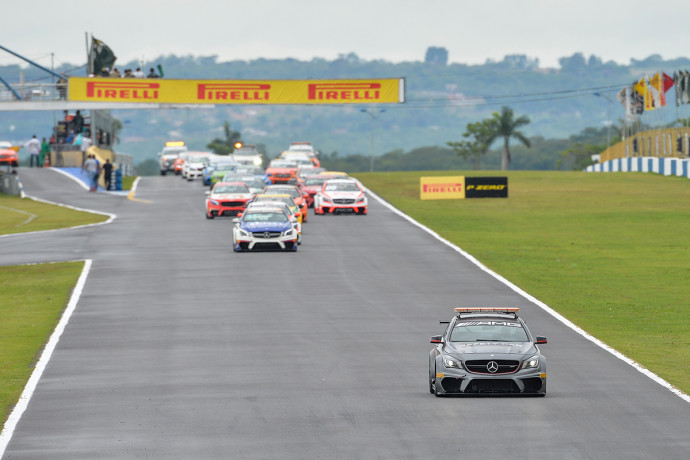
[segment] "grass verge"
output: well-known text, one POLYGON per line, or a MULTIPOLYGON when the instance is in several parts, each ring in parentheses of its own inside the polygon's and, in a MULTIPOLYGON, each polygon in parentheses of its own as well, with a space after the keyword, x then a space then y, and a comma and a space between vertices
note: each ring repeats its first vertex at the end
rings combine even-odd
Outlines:
POLYGON ((0 368, 0 413, 3 417, 3 425, 22 392, 44 347, 60 319, 63 311, 67 306, 71 292, 83 270, 84 262, 69 262, 24 266, 0 266, 1 287, 0 292, 0 368))
POLYGON ((103 215, 80 211, 36 201, 32 199, 0 194, 0 235, 64 228, 102 222, 109 218, 103 215))
POLYGON ((686 393, 690 395, 690 325, 688 321, 690 290, 690 259, 688 249, 690 230, 690 183, 689 179, 641 173, 597 174, 578 172, 442 172, 361 173, 356 176, 368 187, 399 209, 473 255, 484 264, 556 310, 588 332, 652 371, 686 393), (419 200, 419 177, 443 175, 507 175, 509 179, 509 199, 419 200))

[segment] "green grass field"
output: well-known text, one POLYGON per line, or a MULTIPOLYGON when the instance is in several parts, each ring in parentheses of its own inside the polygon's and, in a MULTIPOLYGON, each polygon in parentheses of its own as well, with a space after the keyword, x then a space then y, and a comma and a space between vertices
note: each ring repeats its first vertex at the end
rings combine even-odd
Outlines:
POLYGON ((67 208, 9 195, 0 194, 0 235, 7 234, 56 229, 101 222, 108 220, 107 216, 74 210, 67 208))
POLYGON ((690 393, 690 249, 690 179, 641 173, 525 172, 445 172, 357 173, 364 184, 396 207, 473 255, 484 264, 556 310, 588 332, 659 375, 686 393, 690 393), (419 177, 437 175, 507 175, 509 179, 509 199, 419 200, 419 177))
POLYGON ((44 347, 58 322, 68 302, 72 290, 84 266, 83 262, 62 263, 22 266, 0 267, 0 365, 0 412, 4 423, 23 390, 44 347))

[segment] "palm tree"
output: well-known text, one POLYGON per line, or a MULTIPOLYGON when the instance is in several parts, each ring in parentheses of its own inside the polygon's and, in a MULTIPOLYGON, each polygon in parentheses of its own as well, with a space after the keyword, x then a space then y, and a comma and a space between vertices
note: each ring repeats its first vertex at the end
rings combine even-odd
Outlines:
POLYGON ((510 139, 514 137, 527 147, 531 147, 531 143, 518 128, 530 123, 529 117, 523 115, 516 119, 514 117, 514 112, 512 108, 503 105, 500 113, 495 111, 490 119, 493 122, 495 131, 487 140, 488 147, 497 139, 501 137, 504 139, 504 144, 502 160, 502 170, 507 170, 511 159, 509 147, 510 139))

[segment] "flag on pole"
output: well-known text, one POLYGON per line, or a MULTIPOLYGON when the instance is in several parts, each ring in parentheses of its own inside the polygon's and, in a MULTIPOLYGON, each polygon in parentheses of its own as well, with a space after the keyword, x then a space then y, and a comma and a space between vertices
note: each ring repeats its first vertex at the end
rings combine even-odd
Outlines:
POLYGON ((675 99, 676 107, 679 107, 681 102, 681 78, 679 78, 679 76, 678 72, 674 72, 673 77, 673 81, 676 87, 675 90, 675 99))
POLYGON ((660 72, 657 72, 649 81, 648 87, 648 91, 651 92, 654 102, 654 108, 659 108, 665 106, 665 96, 663 90, 663 86, 661 78, 660 72))
POLYGON ((114 64, 117 59, 113 52, 106 44, 92 36, 92 41, 90 55, 90 61, 91 65, 90 69, 90 73, 97 75, 100 75, 101 71, 105 68, 112 70, 114 64))
POLYGON ((650 91, 649 90, 649 86, 646 81, 644 77, 634 85, 634 89, 641 95, 644 101, 644 110, 654 110, 654 101, 650 91))

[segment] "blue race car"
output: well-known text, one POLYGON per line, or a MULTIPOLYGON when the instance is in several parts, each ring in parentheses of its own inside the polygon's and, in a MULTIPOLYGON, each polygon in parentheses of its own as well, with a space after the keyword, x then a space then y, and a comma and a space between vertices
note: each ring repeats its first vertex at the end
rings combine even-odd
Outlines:
POLYGON ((233 236, 233 248, 234 252, 258 250, 272 250, 297 251, 298 245, 298 233, 293 223, 284 211, 277 207, 262 207, 254 209, 248 209, 238 218, 234 219, 233 236))

